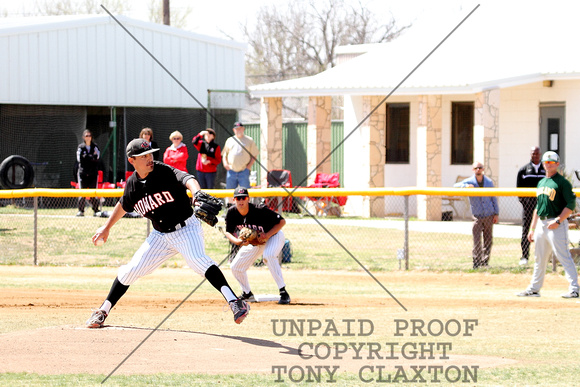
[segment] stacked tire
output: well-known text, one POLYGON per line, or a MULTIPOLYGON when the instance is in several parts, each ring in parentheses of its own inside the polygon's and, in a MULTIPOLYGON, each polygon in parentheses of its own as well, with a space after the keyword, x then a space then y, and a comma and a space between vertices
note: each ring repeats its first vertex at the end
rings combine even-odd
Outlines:
POLYGON ((22 189, 31 187, 33 185, 34 177, 34 171, 32 165, 25 157, 17 155, 12 155, 3 160, 0 166, 0 187, 4 189, 22 189))

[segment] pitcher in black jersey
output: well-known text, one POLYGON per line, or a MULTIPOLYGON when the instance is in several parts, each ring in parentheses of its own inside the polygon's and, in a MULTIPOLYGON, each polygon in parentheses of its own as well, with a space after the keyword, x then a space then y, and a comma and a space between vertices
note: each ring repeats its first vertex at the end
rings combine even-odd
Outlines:
POLYGON ((135 167, 135 172, 128 180, 122 196, 105 225, 98 229, 92 238, 94 244, 100 239, 107 241, 110 230, 116 222, 122 218, 125 213, 134 211, 151 220, 154 229, 134 255, 129 263, 121 267, 107 297, 99 309, 94 311, 86 324, 88 328, 101 328, 110 311, 131 285, 141 277, 151 273, 168 259, 178 253, 184 257, 189 267, 208 280, 223 296, 228 302, 234 314, 235 323, 241 323, 248 314, 249 310, 246 302, 236 297, 219 268, 212 259, 205 254, 203 232, 200 221, 194 215, 187 189, 193 194, 199 190, 199 185, 196 179, 191 175, 160 162, 154 161, 152 153, 158 151, 143 139, 136 139, 131 141, 127 147, 128 161, 135 167))
POLYGON ((279 214, 262 205, 256 206, 249 202, 248 189, 239 186, 234 192, 234 199, 235 205, 229 208, 226 215, 226 230, 225 235, 230 242, 240 247, 231 263, 232 273, 242 287, 242 299, 251 302, 256 301, 249 284, 247 271, 256 259, 261 256, 268 267, 278 287, 280 294, 279 304, 290 304, 290 296, 286 290, 281 268, 278 258, 285 242, 285 237, 281 230, 286 223, 283 217, 279 214), (258 231, 258 240, 253 245, 238 238, 238 231, 245 227, 258 231))

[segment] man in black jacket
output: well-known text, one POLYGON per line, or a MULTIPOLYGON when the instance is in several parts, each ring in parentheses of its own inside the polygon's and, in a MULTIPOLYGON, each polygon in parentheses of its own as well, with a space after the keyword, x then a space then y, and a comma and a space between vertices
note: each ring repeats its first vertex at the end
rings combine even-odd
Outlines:
MULTIPOLYGON (((100 148, 94 143, 91 131, 87 129, 83 131, 83 143, 79 144, 76 153, 76 158, 78 165, 77 178, 79 189, 91 188, 95 189, 98 188, 98 170, 100 155, 100 148)), ((84 216, 85 202, 85 197, 78 197, 78 212, 76 216, 84 216)), ((93 196, 90 200, 94 214, 94 216, 99 216, 99 199, 93 196)))
MULTIPOLYGON (((546 177, 546 172, 540 160, 541 156, 540 148, 536 146, 531 148, 531 161, 519 170, 517 176, 517 188, 536 188, 539 181, 546 177)), ((519 264, 523 266, 528 264, 530 243, 527 237, 532 219, 533 212, 536 205, 537 198, 534 196, 532 197, 520 197, 518 198, 523 207, 522 224, 522 232, 521 243, 522 255, 519 264)))

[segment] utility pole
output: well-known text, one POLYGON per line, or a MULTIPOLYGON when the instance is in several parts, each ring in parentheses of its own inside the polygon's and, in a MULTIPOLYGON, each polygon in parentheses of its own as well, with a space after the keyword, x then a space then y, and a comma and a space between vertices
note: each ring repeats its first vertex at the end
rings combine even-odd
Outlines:
POLYGON ((163 24, 166 25, 170 26, 170 0, 163 0, 163 24))

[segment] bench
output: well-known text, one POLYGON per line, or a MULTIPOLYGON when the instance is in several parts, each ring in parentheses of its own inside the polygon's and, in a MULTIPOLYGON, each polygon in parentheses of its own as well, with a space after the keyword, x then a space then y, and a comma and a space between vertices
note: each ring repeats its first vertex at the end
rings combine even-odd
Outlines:
MULTIPOLYGON (((467 218, 468 211, 470 211, 470 205, 468 197, 462 196, 443 196, 442 199, 442 205, 451 207, 456 216, 459 216, 459 212, 456 206, 457 203, 463 203, 462 220, 467 218)), ((456 183, 458 183, 464 180, 470 176, 457 176, 456 183)))

